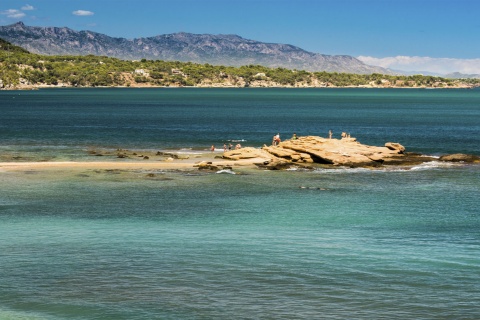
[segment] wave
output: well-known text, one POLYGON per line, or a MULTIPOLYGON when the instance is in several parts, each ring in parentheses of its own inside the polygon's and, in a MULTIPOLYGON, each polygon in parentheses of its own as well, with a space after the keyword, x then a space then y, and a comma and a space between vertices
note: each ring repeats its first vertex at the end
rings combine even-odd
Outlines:
POLYGON ((226 141, 230 142, 247 142, 247 140, 245 139, 233 139, 229 140, 226 141))
POLYGON ((237 174, 233 171, 229 169, 223 169, 218 171, 215 173, 220 174, 235 174, 233 175, 237 174))
POLYGON ((333 169, 327 168, 318 168, 313 171, 316 173, 340 174, 349 173, 374 173, 397 172, 406 172, 428 170, 446 169, 451 168, 460 167, 466 165, 463 163, 457 163, 437 161, 430 161, 414 166, 387 166, 379 168, 357 168, 341 167, 333 169))
POLYGON ((420 164, 421 165, 411 167, 410 170, 411 171, 427 170, 434 169, 448 168, 455 167, 463 166, 465 164, 454 163, 450 162, 433 161, 429 162, 428 162, 420 164))
POLYGON ((326 168, 320 168, 314 169, 314 172, 317 173, 339 174, 348 173, 355 173, 370 172, 374 171, 374 169, 360 168, 340 167, 336 168, 332 168, 334 169, 326 168))

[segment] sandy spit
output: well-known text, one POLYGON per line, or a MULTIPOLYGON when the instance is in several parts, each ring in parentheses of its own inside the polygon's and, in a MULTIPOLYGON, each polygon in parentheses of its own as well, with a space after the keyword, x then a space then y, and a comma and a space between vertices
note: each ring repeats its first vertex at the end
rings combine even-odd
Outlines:
POLYGON ((202 160, 196 159, 196 162, 179 160, 177 161, 148 162, 142 161, 130 161, 126 162, 114 161, 108 161, 102 162, 98 161, 86 162, 69 161, 65 162, 0 162, 0 171, 6 172, 15 171, 36 170, 34 171, 59 170, 94 169, 103 170, 188 170, 197 169, 199 163, 203 161, 212 162, 212 165, 219 166, 244 166, 255 167, 254 163, 257 163, 259 159, 252 159, 233 161, 220 159, 217 161, 208 159, 202 160))

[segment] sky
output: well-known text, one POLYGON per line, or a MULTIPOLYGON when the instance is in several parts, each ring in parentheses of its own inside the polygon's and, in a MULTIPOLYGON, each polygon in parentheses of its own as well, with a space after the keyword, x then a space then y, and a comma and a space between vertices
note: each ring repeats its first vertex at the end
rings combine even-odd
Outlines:
POLYGON ((455 72, 480 74, 480 0, 0 0, 0 25, 7 25, 20 21, 29 26, 44 26, 67 27, 78 31, 87 30, 129 39, 181 32, 201 34, 235 34, 248 39, 271 43, 282 43, 294 45, 311 52, 333 55, 348 55, 356 57, 368 64, 404 71, 425 71, 443 74, 455 72))

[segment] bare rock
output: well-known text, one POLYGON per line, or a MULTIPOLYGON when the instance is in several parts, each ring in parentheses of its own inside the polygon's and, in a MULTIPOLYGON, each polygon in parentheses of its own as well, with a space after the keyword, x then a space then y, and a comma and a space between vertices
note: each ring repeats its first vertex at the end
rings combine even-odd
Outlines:
POLYGON ((209 161, 202 161, 195 165, 194 167, 198 167, 199 170, 216 170, 220 169, 217 167, 219 166, 213 165, 213 163, 209 161))
POLYGON ((296 155, 291 153, 291 149, 299 154, 308 154, 310 159, 304 157, 305 162, 314 162, 323 164, 327 164, 347 166, 375 166, 384 162, 385 158, 391 157, 399 154, 399 146, 394 150, 384 147, 379 147, 364 145, 360 143, 354 138, 330 139, 314 136, 301 137, 296 140, 290 140, 280 143, 278 147, 268 147, 263 149, 269 151, 273 148, 276 155, 288 160, 293 160, 296 155), (290 152, 277 150, 282 148, 290 150, 290 152))
POLYGON ((237 150, 233 150, 225 152, 224 151, 223 158, 226 159, 234 160, 249 159, 254 159, 256 158, 265 159, 265 161, 271 160, 272 156, 273 155, 261 149, 254 148, 250 147, 246 147, 237 150))
POLYGON ((399 154, 403 154, 405 151, 405 147, 402 145, 398 143, 391 142, 387 142, 386 144, 385 142, 385 147, 386 147, 391 150, 398 151, 399 154))

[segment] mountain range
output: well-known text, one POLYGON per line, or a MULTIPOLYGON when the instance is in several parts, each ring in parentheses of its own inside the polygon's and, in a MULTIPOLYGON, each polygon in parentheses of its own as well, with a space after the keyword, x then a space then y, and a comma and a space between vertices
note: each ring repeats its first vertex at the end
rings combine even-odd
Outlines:
POLYGON ((138 38, 132 40, 124 38, 116 38, 90 31, 77 31, 64 27, 37 27, 27 26, 21 22, 10 25, 0 27, 0 37, 33 53, 48 55, 94 55, 114 57, 126 60, 138 60, 142 59, 191 62, 205 64, 232 66, 253 65, 261 65, 274 68, 281 67, 289 69, 366 74, 378 73, 385 74, 393 74, 391 70, 366 64, 351 56, 345 55, 327 55, 309 52, 293 45, 285 44, 266 43, 253 40, 245 39, 237 35, 224 35, 177 33, 138 38))

